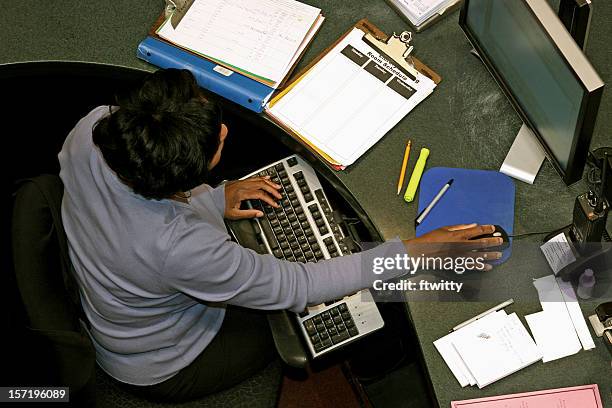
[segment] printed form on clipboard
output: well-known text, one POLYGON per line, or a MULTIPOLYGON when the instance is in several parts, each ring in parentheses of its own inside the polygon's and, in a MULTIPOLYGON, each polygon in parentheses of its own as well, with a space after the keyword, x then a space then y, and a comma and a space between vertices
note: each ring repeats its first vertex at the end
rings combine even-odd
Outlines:
POLYGON ((352 164, 376 143, 416 106, 434 91, 436 85, 434 81, 414 68, 409 71, 387 55, 364 41, 364 31, 355 27, 325 55, 269 103, 266 112, 274 121, 300 139, 337 169, 343 169, 352 164))

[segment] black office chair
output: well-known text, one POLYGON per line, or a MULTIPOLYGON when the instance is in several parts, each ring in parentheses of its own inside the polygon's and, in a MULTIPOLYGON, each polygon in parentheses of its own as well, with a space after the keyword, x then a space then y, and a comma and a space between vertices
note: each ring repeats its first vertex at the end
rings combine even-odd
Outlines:
MULTIPOLYGON (((63 184, 57 175, 43 175, 23 181, 15 195, 12 222, 12 239, 14 270, 28 325, 23 337, 27 339, 28 350, 21 350, 25 354, 37 354, 28 360, 36 363, 28 368, 28 381, 30 385, 41 385, 70 386, 72 406, 127 407, 250 407, 272 407, 276 405, 282 376, 282 365, 276 360, 255 376, 228 390, 191 402, 179 404, 159 403, 146 400, 127 391, 95 365, 94 348, 85 330, 75 281, 72 277, 65 233, 60 218, 60 208, 63 191, 63 184)), ((291 345, 284 347, 281 339, 281 348, 294 349, 291 345)))

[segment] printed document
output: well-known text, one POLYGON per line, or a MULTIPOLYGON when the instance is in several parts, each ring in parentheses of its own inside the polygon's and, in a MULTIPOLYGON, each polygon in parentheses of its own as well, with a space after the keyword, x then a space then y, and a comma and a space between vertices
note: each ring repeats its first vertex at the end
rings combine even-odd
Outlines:
POLYGON ((448 2, 448 0, 398 0, 397 3, 408 12, 411 16, 415 18, 415 22, 418 25, 431 16, 440 10, 444 4, 448 2))
POLYGON ((159 28, 157 35, 171 42, 239 72, 252 75, 257 79, 276 85, 282 81, 293 64, 314 35, 322 22, 320 9, 292 0, 195 0, 175 30, 168 20, 159 28))
POLYGON ((433 92, 436 85, 431 79, 419 73, 415 76, 399 67, 362 40, 364 32, 355 28, 303 76, 284 94, 270 103, 267 113, 299 135, 304 141, 325 154, 337 164, 345 167, 353 163, 379 140, 417 105, 433 92))
POLYGON ((455 3, 459 0, 391 0, 393 5, 400 9, 403 14, 407 16, 412 24, 418 27, 435 14, 443 14, 450 5, 455 3))
POLYGON ((582 386, 543 390, 532 392, 489 397, 460 401, 453 401, 450 408, 575 408, 601 408, 603 407, 597 384, 591 384, 582 386))
POLYGON ((563 268, 576 260, 571 246, 563 232, 561 232, 542 245, 541 244, 541 249, 544 255, 555 275, 563 268))

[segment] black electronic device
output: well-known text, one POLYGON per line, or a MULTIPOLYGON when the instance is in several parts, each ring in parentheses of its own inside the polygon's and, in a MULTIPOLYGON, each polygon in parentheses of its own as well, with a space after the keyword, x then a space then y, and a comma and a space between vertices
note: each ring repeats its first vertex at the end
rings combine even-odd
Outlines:
POLYGON ((585 176, 585 180, 590 190, 576 197, 573 213, 572 224, 555 231, 544 238, 545 243, 559 233, 565 233, 572 245, 576 260, 563 268, 556 274, 566 281, 576 281, 586 268, 590 268, 601 273, 609 273, 609 267, 612 263, 612 245, 602 243, 611 239, 606 229, 606 223, 612 196, 612 147, 602 147, 588 154, 588 168, 585 176))
POLYGON ((485 238, 493 238, 497 237, 502 238, 503 242, 500 246, 488 248, 490 250, 495 250, 504 249, 509 246, 509 236, 505 230, 499 225, 494 225, 495 231, 491 233, 477 236, 470 239, 475 240, 485 238))
POLYGON ((585 49, 587 41, 591 17, 591 0, 560 0, 558 14, 559 17, 580 48, 585 49))
POLYGON ((612 327, 612 302, 608 302, 599 305, 595 310, 599 320, 604 324, 604 327, 612 327))
POLYGON ((612 147, 601 147, 589 153, 587 160, 587 168, 585 178, 587 184, 591 190, 601 192, 602 197, 606 198, 609 204, 612 203, 612 147), (606 185, 602 185, 605 177, 606 185), (607 155, 607 161, 605 159, 607 155))
MULTIPOLYGON (((607 303, 600 304, 595 310, 598 319, 601 324, 599 327, 599 330, 603 330, 602 337, 605 344, 609 352, 612 354, 612 302, 605 302, 607 303)), ((595 324, 593 321, 592 323, 594 326, 595 324)))
POLYGON ((596 167, 599 168, 600 178, 599 187, 596 191, 594 186, 589 191, 578 196, 575 202, 573 214, 573 221, 570 230, 570 237, 577 246, 578 251, 584 253, 584 248, 592 249, 595 247, 591 243, 600 243, 606 232, 606 227, 607 217, 609 210, 609 202, 607 196, 607 186, 609 182, 608 172, 609 160, 608 152, 604 152, 600 161, 596 157, 592 159, 596 167))
POLYGON ((600 242, 605 232, 608 210, 607 200, 598 198, 597 194, 591 190, 576 197, 573 213, 573 222, 570 231, 570 236, 573 242, 575 242, 579 251, 583 244, 593 243, 600 242))
POLYGON ((464 0, 459 20, 459 24, 478 55, 500 86, 524 123, 499 171, 532 184, 546 155, 567 185, 571 184, 581 179, 604 87, 604 83, 568 30, 547 1, 539 0, 464 0))

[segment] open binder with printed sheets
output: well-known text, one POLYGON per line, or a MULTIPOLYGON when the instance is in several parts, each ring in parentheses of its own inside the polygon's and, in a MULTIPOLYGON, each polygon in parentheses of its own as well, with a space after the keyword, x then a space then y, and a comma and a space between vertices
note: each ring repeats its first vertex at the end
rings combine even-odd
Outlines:
POLYGON ((164 20, 155 31, 157 36, 166 41, 269 86, 276 89, 282 83, 296 63, 320 27, 324 19, 320 9, 294 0, 261 0, 244 2, 240 0, 198 0, 189 2, 188 9, 175 28, 171 19, 164 20))
POLYGON ((251 0, 246 2, 238 0, 165 0, 171 7, 157 19, 145 39, 138 44, 137 57, 161 68, 187 69, 192 72, 200 86, 257 113, 261 112, 275 90, 284 86, 293 70, 325 20, 321 10, 295 0, 251 0))
POLYGON ((275 96, 266 106, 266 113, 272 120, 324 159, 336 169, 340 170, 353 163, 376 143, 416 106, 431 94, 441 80, 440 76, 415 58, 407 57, 411 50, 405 37, 408 33, 388 37, 364 18, 292 80, 284 90, 275 96))

